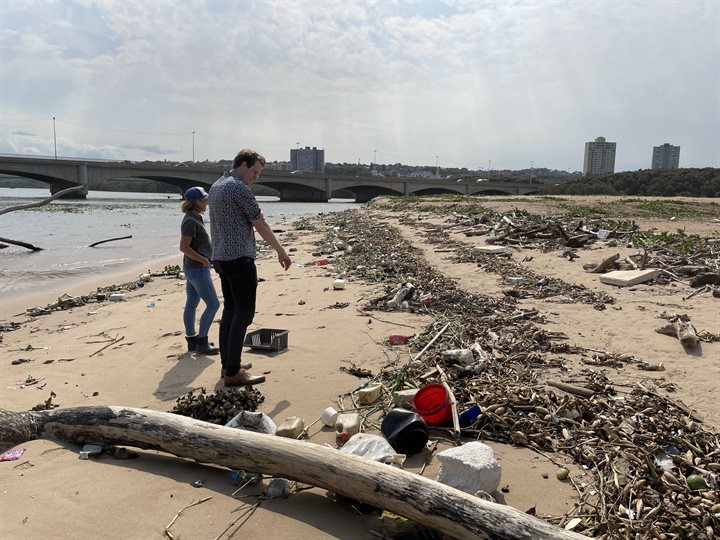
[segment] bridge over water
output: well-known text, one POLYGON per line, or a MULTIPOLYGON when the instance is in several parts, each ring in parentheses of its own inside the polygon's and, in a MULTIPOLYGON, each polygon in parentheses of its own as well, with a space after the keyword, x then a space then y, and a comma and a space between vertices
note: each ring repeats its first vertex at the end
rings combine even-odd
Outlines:
MULTIPOLYGON (((353 193, 357 202, 366 202, 379 195, 419 195, 449 193, 466 195, 493 194, 523 195, 536 193, 539 187, 535 184, 466 180, 460 181, 437 179, 398 177, 357 176, 334 174, 293 174, 289 172, 264 169, 256 184, 266 186, 277 191, 281 201, 294 202, 327 202, 338 190, 346 190, 353 193)), ((47 183, 52 194, 70 187, 85 186, 85 190, 70 195, 76 198, 86 198, 88 185, 105 180, 142 179, 158 181, 177 187, 180 194, 190 187, 199 185, 208 189, 223 172, 222 167, 199 164, 192 166, 180 166, 112 161, 95 161, 75 159, 60 159, 11 156, 0 156, 0 174, 4 174, 32 179, 47 183)))

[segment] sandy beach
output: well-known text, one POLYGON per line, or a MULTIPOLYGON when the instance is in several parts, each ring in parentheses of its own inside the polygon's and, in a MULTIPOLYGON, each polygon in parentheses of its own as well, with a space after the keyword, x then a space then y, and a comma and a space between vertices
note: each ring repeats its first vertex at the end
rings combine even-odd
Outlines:
MULTIPOLYGON (((237 494, 229 469, 139 449, 137 459, 119 460, 105 454, 80 461, 76 444, 37 439, 18 446, 26 450, 19 459, 0 463, 0 534, 4 539, 105 537, 131 539, 178 538, 360 539, 389 537, 377 511, 362 513, 352 501, 334 499, 325 489, 311 488, 283 498, 258 501, 268 479, 237 494), (183 511, 169 529, 165 529, 184 507, 207 497, 205 501, 183 511)), ((204 387, 209 394, 223 389, 218 357, 186 353, 181 317, 184 300, 184 280, 163 275, 128 293, 126 302, 96 302, 38 317, 25 316, 24 309, 53 303, 61 291, 43 291, 2 304, 0 319, 17 327, 2 331, 0 375, 0 408, 23 412, 49 400, 63 408, 90 405, 112 405, 170 411, 178 398, 204 387)), ((518 298, 518 310, 540 314, 536 324, 545 332, 564 336, 563 343, 584 348, 584 353, 548 355, 566 362, 569 368, 540 379, 555 378, 578 383, 587 370, 601 372, 622 396, 640 384, 682 406, 703 430, 716 434, 720 425, 717 389, 720 384, 720 324, 720 300, 709 290, 686 299, 694 290, 684 280, 619 287, 599 282, 599 275, 583 270, 583 263, 597 263, 618 252, 621 260, 638 252, 637 246, 595 241, 578 251, 579 260, 568 260, 561 251, 515 246, 507 257, 517 269, 612 296, 615 302, 597 310, 592 304, 529 296, 518 298), (671 313, 688 315, 699 335, 707 337, 692 351, 684 350, 677 338, 655 332, 671 313), (663 371, 639 370, 636 363, 590 364, 588 350, 627 356, 651 364, 663 363, 663 371)), ((252 328, 288 329, 288 350, 275 356, 246 350, 243 360, 253 362, 252 373, 266 375, 267 381, 257 387, 265 399, 259 409, 277 423, 296 415, 309 427, 328 406, 353 405, 337 399, 367 381, 345 371, 356 366, 377 373, 408 363, 419 350, 412 345, 389 346, 387 336, 432 334, 438 314, 424 309, 373 310, 369 305, 389 292, 386 284, 339 272, 339 264, 315 265, 332 231, 328 216, 298 230, 291 223, 275 224, 279 240, 290 252, 294 265, 284 272, 271 252, 263 251, 258 259, 258 307, 252 328), (344 290, 332 287, 338 276, 347 280, 344 290)), ((378 200, 359 211, 376 225, 377 235, 391 228, 421 253, 428 265, 467 293, 500 300, 508 288, 508 276, 476 261, 458 261, 459 246, 472 248, 485 245, 486 236, 467 236, 468 224, 453 213, 424 213, 410 207, 390 212, 378 200), (432 242, 429 231, 443 230, 446 246, 432 242)), ((565 456, 514 444, 494 442, 478 437, 493 448, 502 469, 501 490, 493 494, 499 502, 556 522, 574 509, 580 497, 577 485, 591 481, 588 473, 565 456), (558 465, 566 465, 574 482, 556 479, 558 465)), ((642 228, 720 238, 718 203, 703 200, 710 214, 686 217, 636 217, 642 228)), ((454 445, 445 432, 436 435, 437 447, 408 457, 403 468, 435 480, 439 465, 433 454, 454 445)), ((532 214, 551 215, 559 210, 554 201, 485 199, 481 205, 502 213, 522 208, 532 214)), ((96 283, 79 283, 65 294, 85 294, 97 287, 137 279, 143 268, 119 275, 98 277, 96 283)), ((309 428, 307 440, 318 445, 341 446, 333 430, 317 422, 309 428)), ((182 264, 179 256, 156 262, 149 269, 160 272, 166 264, 182 264)), ((377 434, 378 414, 368 420, 365 431, 377 434)), ((614 200, 594 198, 593 205, 614 205, 614 200)), ((339 259, 347 255, 340 250, 331 253, 339 259)), ((347 242, 340 228, 336 238, 347 242)), ((209 337, 217 339, 216 323, 209 337)))

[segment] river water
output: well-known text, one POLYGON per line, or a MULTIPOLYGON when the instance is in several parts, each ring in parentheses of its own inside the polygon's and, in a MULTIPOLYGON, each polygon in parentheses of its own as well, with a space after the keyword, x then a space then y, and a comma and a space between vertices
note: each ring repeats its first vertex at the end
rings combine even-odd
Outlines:
MULTIPOLYGON (((13 245, 0 250, 0 298, 14 296, 25 291, 35 292, 44 287, 62 285, 63 280, 76 280, 81 277, 115 272, 174 254, 181 260, 178 248, 180 223, 183 217, 178 196, 166 194, 90 191, 86 200, 57 200, 38 208, 15 211, 0 215, 0 236, 32 244, 44 250, 35 252, 13 245), (109 242, 92 248, 88 247, 92 243, 112 238, 132 235, 131 239, 109 242)), ((358 203, 342 200, 325 203, 284 203, 272 197, 257 197, 269 225, 274 226, 285 220, 360 207, 358 203)), ((49 189, 0 188, 0 208, 31 203, 49 197, 49 189)))

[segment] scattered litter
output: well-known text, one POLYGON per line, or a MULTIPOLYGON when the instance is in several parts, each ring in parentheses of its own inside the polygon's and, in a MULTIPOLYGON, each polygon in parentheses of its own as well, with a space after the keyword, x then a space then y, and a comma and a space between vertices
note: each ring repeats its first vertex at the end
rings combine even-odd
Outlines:
POLYGON ((25 453, 26 449, 24 448, 17 449, 12 449, 7 451, 0 456, 0 462, 13 461, 18 459, 25 453))
POLYGON ((89 459, 89 456, 98 455, 102 453, 103 448, 101 445, 89 444, 85 444, 79 454, 79 459, 84 460, 89 459))
POLYGON ((262 494, 263 498, 270 499, 282 497, 287 497, 290 493, 288 481, 284 479, 280 478, 274 478, 268 485, 265 489, 262 494))

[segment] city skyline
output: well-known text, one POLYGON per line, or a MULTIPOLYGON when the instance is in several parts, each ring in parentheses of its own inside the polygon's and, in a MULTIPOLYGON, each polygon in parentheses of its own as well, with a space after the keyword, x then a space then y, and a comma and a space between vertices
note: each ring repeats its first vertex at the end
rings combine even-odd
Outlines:
POLYGON ((719 9, 718 2, 495 2, 491 3, 259 2, 251 4, 174 2, 3 2, 0 24, 0 153, 58 156, 139 160, 229 160, 242 147, 253 147, 272 161, 286 161, 291 148, 310 146, 325 150, 325 160, 334 163, 399 163, 446 168, 513 170, 536 168, 582 171, 584 144, 600 134, 617 143, 615 172, 649 168, 651 149, 667 140, 682 148, 682 167, 720 167, 719 9), (661 57, 663 70, 654 68, 661 57))

